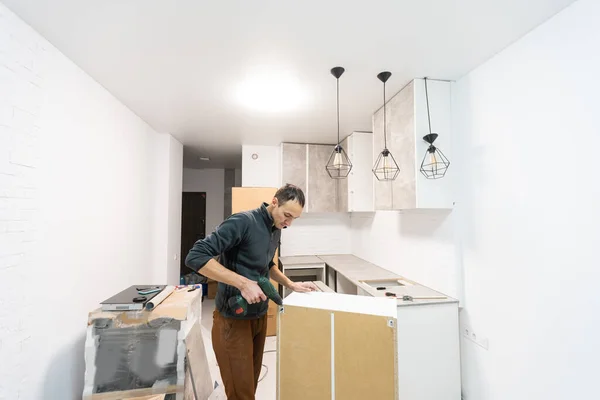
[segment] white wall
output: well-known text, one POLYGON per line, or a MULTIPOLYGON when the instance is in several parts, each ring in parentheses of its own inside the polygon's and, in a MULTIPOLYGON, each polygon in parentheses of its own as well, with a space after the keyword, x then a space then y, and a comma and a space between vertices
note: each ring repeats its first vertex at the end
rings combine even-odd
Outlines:
POLYGON ((81 399, 83 379, 83 346, 88 312, 96 308, 99 302, 127 286, 151 281, 153 277, 154 200, 160 188, 154 182, 154 163, 157 135, 154 131, 13 14, 0 4, 0 305, 0 398, 41 399, 81 399))
POLYGON ((195 169, 183 168, 183 192, 206 192, 207 196, 206 201, 206 235, 210 234, 223 220, 224 214, 224 195, 225 187, 224 183, 225 173, 224 169, 195 169))
POLYGON ((242 187, 281 187, 281 146, 242 145, 242 187), (256 154, 257 158, 253 160, 252 155, 256 154))
POLYGON ((183 145, 169 134, 158 134, 155 143, 154 170, 154 181, 157 188, 154 207, 155 229, 153 229, 154 241, 153 252, 154 250, 153 282, 164 284, 178 284, 180 273, 181 241, 182 178, 183 174, 183 145))
POLYGON ((598 164, 597 151, 600 147, 600 126, 598 122, 600 83, 598 72, 600 68, 600 1, 580 0, 458 82, 455 88, 455 151, 455 168, 461 177, 456 214, 461 230, 465 283, 465 309, 461 314, 462 323, 470 325, 477 335, 489 339, 488 351, 469 341, 462 342, 464 396, 469 400, 541 400, 598 398, 598 358, 600 354, 600 299, 598 292, 600 272, 597 248, 600 241, 600 181, 597 176, 598 164))
POLYGON ((282 231, 281 246, 281 256, 307 255, 332 254, 348 254, 352 253, 351 242, 351 222, 349 213, 303 213, 302 217, 293 222, 292 226, 282 231))
POLYGON ((353 254, 375 264, 453 297, 460 299, 461 277, 457 274, 456 262, 453 215, 447 211, 416 210, 407 212, 393 211, 378 211, 374 213, 353 213, 351 219, 351 248, 353 254))

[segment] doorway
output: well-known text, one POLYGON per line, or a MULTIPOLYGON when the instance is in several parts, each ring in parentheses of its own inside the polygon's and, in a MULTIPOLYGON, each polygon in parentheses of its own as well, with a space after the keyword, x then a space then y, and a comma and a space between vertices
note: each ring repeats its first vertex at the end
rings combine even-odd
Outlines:
POLYGON ((180 277, 193 271, 185 266, 185 259, 188 253, 196 241, 205 238, 206 218, 206 192, 182 192, 182 199, 181 249, 180 277))

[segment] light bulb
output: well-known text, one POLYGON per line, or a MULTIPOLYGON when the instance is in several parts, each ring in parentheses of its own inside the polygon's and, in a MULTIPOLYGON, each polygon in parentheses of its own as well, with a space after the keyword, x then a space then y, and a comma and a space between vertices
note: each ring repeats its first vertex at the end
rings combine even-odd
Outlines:
POLYGON ((389 168, 390 170, 390 165, 389 156, 385 155, 383 157, 383 168, 386 173, 389 168))
POLYGON ((341 169, 342 167, 343 166, 341 153, 337 152, 336 152, 334 156, 333 165, 334 168, 337 169, 341 169))
POLYGON ((437 162, 435 154, 435 152, 431 152, 430 155, 430 163, 432 166, 432 167, 436 166, 437 162))

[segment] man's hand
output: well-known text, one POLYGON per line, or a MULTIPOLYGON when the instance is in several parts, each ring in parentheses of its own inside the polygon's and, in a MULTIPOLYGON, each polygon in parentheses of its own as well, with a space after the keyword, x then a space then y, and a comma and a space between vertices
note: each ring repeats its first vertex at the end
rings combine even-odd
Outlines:
POLYGON ((267 299, 266 295, 263 293, 262 289, 258 286, 257 282, 247 279, 240 288, 241 294, 244 298, 249 304, 253 304, 258 303, 262 301, 266 301, 267 299))
POLYGON ((307 292, 318 291, 318 289, 316 285, 312 282, 294 282, 289 288, 295 292, 307 292))

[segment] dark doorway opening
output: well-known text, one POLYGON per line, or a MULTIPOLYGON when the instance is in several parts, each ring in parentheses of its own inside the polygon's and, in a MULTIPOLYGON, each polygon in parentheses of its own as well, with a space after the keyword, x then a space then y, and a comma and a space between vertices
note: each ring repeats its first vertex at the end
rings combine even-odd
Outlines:
POLYGON ((185 259, 189 251, 193 246, 196 241, 205 238, 206 214, 206 192, 183 192, 182 197, 181 252, 180 277, 194 271, 185 266, 185 259))

